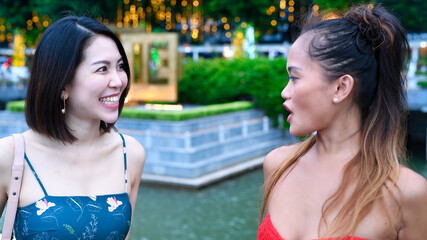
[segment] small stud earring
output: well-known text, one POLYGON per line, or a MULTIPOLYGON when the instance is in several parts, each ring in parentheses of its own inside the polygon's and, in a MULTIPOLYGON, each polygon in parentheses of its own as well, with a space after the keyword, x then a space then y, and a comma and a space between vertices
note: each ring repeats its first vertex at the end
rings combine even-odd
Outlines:
POLYGON ((66 113, 66 107, 65 98, 63 98, 64 107, 61 109, 61 113, 64 114, 66 113))
POLYGON ((338 98, 333 98, 333 102, 336 103, 338 102, 338 98))

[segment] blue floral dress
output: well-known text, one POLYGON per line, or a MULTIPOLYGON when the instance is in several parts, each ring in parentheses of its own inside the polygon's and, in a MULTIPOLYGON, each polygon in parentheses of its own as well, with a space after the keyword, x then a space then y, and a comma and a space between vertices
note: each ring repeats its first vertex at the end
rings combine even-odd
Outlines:
POLYGON ((16 239, 21 240, 83 240, 87 239, 98 240, 122 240, 126 238, 130 227, 132 210, 127 191, 127 174, 126 151, 125 140, 120 133, 123 143, 125 174, 125 187, 126 191, 124 193, 94 196, 54 196, 48 195, 44 187, 26 155, 25 159, 41 187, 45 195, 43 198, 27 206, 18 208, 14 228, 16 239))

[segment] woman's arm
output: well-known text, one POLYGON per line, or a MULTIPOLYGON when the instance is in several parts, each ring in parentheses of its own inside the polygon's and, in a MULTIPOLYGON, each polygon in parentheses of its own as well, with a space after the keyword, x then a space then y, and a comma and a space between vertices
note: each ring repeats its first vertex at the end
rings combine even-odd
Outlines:
POLYGON ((412 240, 425 239, 427 235, 427 179, 407 168, 402 168, 402 170, 399 179, 398 185, 402 193, 402 217, 403 219, 401 228, 398 235, 398 239, 412 240))
POLYGON ((12 136, 11 136, 0 139, 0 195, 0 214, 3 212, 5 205, 7 201, 7 193, 9 186, 14 154, 14 140, 12 136))
MULTIPOLYGON (((132 219, 133 215, 137 198, 140 183, 144 165, 145 161, 145 151, 143 147, 137 140, 132 137, 124 135, 127 147, 126 146, 127 154, 127 160, 128 166, 127 166, 129 185, 128 193, 129 193, 130 202, 132 206, 132 219)), ((128 235, 126 239, 130 238, 129 237, 129 232, 128 235)))

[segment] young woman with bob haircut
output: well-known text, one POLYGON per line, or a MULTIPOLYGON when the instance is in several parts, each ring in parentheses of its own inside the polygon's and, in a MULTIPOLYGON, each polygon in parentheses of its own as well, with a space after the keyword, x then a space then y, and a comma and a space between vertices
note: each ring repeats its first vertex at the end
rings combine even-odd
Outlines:
MULTIPOLYGON (((70 16, 61 19, 51 25, 43 34, 37 46, 33 59, 26 100, 25 116, 30 130, 23 133, 25 141, 25 162, 18 208, 14 228, 16 239, 127 239, 145 160, 145 149, 132 137, 120 134, 114 126, 119 116, 129 89, 130 70, 126 55, 122 45, 114 33, 102 24, 90 18, 70 16)), ((14 154, 14 141, 12 136, 0 139, 0 184, 2 190, 0 194, 0 213, 5 208, 14 154)))
POLYGON ((266 156, 264 163, 265 190, 260 219, 267 213, 259 228, 258 240, 295 239, 393 239, 418 240, 427 238, 427 182, 425 178, 400 164, 406 158, 405 147, 406 120, 407 116, 404 67, 407 62, 409 47, 404 30, 397 19, 382 7, 370 5, 354 7, 340 17, 331 19, 332 14, 308 17, 300 35, 289 51, 287 66, 290 81, 282 92, 285 107, 289 112, 290 133, 295 136, 312 135, 303 142, 275 149, 266 156))

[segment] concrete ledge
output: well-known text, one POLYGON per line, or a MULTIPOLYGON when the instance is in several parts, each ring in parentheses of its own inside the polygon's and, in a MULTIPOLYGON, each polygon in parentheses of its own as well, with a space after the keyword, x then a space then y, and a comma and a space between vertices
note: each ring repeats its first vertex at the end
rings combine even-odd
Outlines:
POLYGON ((145 182, 161 184, 168 185, 177 185, 185 187, 196 188, 201 188, 214 183, 230 177, 262 166, 263 161, 265 157, 259 157, 234 165, 228 167, 196 178, 180 178, 176 177, 164 176, 149 174, 142 174, 142 181, 145 182))

